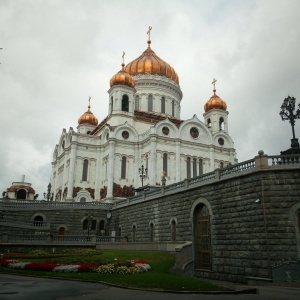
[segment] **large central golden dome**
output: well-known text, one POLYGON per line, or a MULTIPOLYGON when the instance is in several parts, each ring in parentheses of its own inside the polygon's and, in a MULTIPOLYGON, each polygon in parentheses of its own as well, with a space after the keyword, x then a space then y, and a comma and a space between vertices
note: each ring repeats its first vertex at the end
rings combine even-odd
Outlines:
POLYGON ((152 41, 148 40, 148 48, 137 58, 125 66, 125 71, 132 75, 132 76, 148 74, 163 76, 171 79, 177 83, 179 83, 179 79, 177 74, 173 67, 172 67, 167 63, 157 56, 150 46, 151 42, 152 41))

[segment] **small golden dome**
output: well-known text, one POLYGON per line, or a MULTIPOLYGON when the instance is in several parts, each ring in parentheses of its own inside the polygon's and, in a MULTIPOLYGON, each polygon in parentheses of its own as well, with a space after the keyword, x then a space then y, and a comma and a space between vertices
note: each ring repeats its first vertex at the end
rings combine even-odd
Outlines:
MULTIPOLYGON (((98 124, 98 120, 93 114, 90 110, 90 103, 89 103, 88 107, 88 111, 86 111, 80 118, 79 116, 78 123, 80 125, 92 125, 97 126, 98 124)), ((90 102, 90 98, 89 97, 89 102, 90 102)))
POLYGON ((123 52, 122 59, 123 59, 122 64, 122 69, 115 75, 110 79, 110 87, 114 86, 115 85, 123 85, 128 86, 134 88, 135 86, 135 82, 133 78, 129 73, 125 71, 124 66, 125 68, 124 59, 125 52, 123 52))
POLYGON ((213 92, 214 92, 213 96, 208 100, 204 106, 205 113, 213 109, 218 109, 225 110, 226 112, 227 106, 227 105, 225 101, 219 97, 216 93, 215 84, 217 80, 214 79, 212 83, 214 86, 213 92))
POLYGON ((163 76, 171 79, 177 83, 179 83, 179 79, 177 74, 173 67, 172 67, 167 63, 157 56, 150 46, 151 42, 152 41, 148 40, 148 48, 137 58, 125 66, 125 70, 132 76, 148 74, 163 76))

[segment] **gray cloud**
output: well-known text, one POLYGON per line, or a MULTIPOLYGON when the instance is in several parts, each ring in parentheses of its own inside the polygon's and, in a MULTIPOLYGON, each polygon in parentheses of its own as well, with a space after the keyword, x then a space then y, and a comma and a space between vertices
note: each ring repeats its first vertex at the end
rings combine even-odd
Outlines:
MULTIPOLYGON (((212 94, 212 78, 217 78, 217 94, 227 102, 229 114, 229 128, 240 161, 252 158, 261 149, 270 154, 276 154, 288 148, 292 134, 290 125, 281 121, 279 114, 281 103, 288 94, 293 95, 300 101, 299 73, 300 31, 297 21, 299 17, 300 1, 191 1, 100 1, 21 1, 0 1, 0 34, 1 38, 0 65, 1 138, 0 157, 0 188, 5 189, 14 181, 18 181, 23 173, 40 195, 45 191, 50 178, 52 152, 63 128, 76 127, 78 117, 86 111, 88 96, 92 97, 92 111, 100 121, 107 115, 109 80, 120 68, 122 50, 126 51, 125 60, 129 62, 139 56, 146 47, 146 32, 149 25, 153 26, 152 37, 152 48, 159 56, 173 66, 178 73, 183 94, 181 114, 182 119, 191 118, 195 113, 202 120, 203 106, 212 94)), ((296 135, 300 136, 300 120, 296 125, 296 135)))

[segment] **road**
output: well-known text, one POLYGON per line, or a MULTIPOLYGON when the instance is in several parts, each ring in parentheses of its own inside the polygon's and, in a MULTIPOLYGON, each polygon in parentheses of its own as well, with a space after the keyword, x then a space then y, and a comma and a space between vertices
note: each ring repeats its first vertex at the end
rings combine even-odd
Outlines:
MULTIPOLYGON (((209 300, 213 299, 224 300, 234 299, 239 300, 249 299, 266 300, 300 300, 300 288, 292 288, 268 286, 251 287, 259 289, 259 294, 184 294, 135 290, 114 287, 99 283, 40 278, 19 276, 15 275, 0 274, 0 300, 75 300, 79 299, 90 300, 168 300, 209 300)), ((243 286, 248 288, 250 286, 243 286)))

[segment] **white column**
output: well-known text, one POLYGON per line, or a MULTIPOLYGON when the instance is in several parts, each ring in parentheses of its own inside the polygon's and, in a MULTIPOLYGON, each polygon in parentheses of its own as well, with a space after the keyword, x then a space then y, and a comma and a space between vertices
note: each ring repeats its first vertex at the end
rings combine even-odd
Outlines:
MULTIPOLYGON (((64 169, 63 173, 62 186, 61 200, 60 198, 61 202, 63 199, 63 192, 65 187, 65 183, 67 180, 67 158, 65 155, 64 169)), ((54 196, 53 197, 54 199, 54 196)))
MULTIPOLYGON (((76 159, 77 146, 76 144, 72 144, 71 147, 70 164, 69 168, 68 183, 68 189, 67 196, 66 200, 69 201, 73 200, 73 192, 74 182, 75 178, 74 178, 76 159)), ((63 192, 64 187, 62 185, 62 194, 63 192)))
POLYGON ((149 167, 150 185, 156 185, 157 166, 157 162, 156 147, 156 138, 155 136, 151 136, 150 141, 151 141, 150 152, 150 165, 149 167))
POLYGON ((115 141, 113 140, 109 140, 109 154, 108 169, 107 180, 108 178, 107 194, 106 198, 112 198, 113 196, 113 190, 114 172, 114 165, 115 147, 115 141))
POLYGON ((102 159, 102 149, 99 147, 97 150, 97 155, 96 170, 95 187, 95 201, 99 201, 100 199, 100 187, 102 179, 102 171, 101 167, 102 159))
POLYGON ((176 142, 176 180, 177 182, 181 181, 181 163, 180 159, 181 151, 181 145, 179 140, 177 141, 176 142))
POLYGON ((214 171, 215 167, 214 165, 215 161, 214 148, 212 147, 210 147, 210 171, 214 171))
POLYGON ((134 154, 134 171, 133 169, 134 177, 134 188, 138 188, 140 185, 140 180, 139 173, 140 163, 141 165, 140 157, 139 144, 135 145, 134 154))

